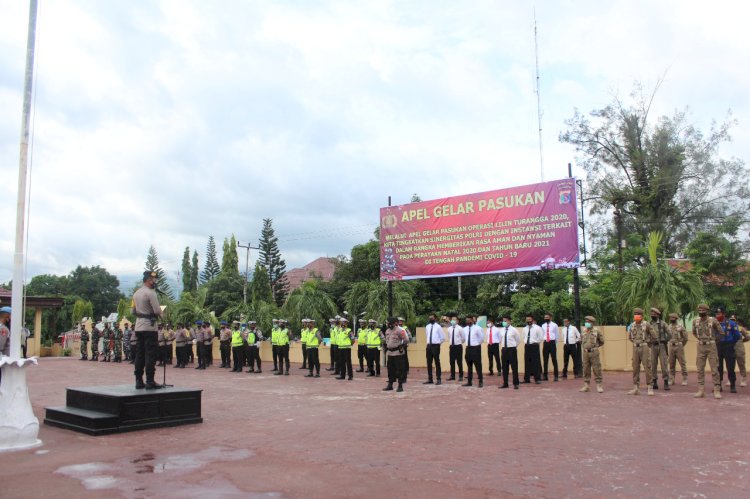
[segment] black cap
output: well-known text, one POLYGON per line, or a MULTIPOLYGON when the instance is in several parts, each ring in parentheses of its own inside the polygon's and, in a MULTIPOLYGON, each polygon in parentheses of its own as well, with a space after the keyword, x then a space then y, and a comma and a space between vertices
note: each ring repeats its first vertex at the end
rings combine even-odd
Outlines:
POLYGON ((716 313, 724 313, 726 312, 724 307, 717 307, 716 309, 716 313))

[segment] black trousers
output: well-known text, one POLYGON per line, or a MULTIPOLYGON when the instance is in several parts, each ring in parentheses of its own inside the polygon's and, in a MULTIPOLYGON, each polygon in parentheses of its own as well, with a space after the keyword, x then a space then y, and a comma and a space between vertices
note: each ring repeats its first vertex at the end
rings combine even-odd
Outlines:
POLYGON ((346 375, 353 377, 352 359, 350 347, 342 348, 338 348, 339 360, 339 370, 338 372, 340 377, 344 377, 346 375))
POLYGON ((337 372, 338 370, 338 346, 336 345, 330 345, 330 368, 332 369, 336 369, 337 372))
POLYGON ((433 379, 433 372, 432 374, 433 360, 435 364, 435 370, 437 379, 441 381, 440 344, 427 344, 426 347, 426 355, 428 378, 431 382, 433 379))
POLYGON ((558 378, 558 367, 557 352, 557 345, 556 341, 545 341, 543 344, 544 370, 543 373, 545 378, 549 377, 548 376, 548 364, 551 356, 554 372, 554 378, 558 378))
POLYGON ((259 353, 259 348, 256 344, 252 344, 247 347, 246 351, 247 359, 247 364, 250 370, 255 370, 253 365, 257 365, 257 371, 261 371, 261 359, 259 353))
POLYGON ((502 366, 503 384, 508 387, 509 371, 511 368, 513 372, 513 386, 519 386, 518 364, 517 347, 504 347, 501 352, 502 366))
POLYGON ((284 371, 284 365, 288 373, 290 365, 289 354, 289 344, 285 345, 277 345, 278 367, 278 371, 284 371))
POLYGON ((244 364, 245 356, 245 347, 240 345, 240 346, 232 346, 233 366, 233 371, 241 371, 244 364))
POLYGON ((406 355, 397 355, 393 356, 388 356, 387 364, 389 385, 397 381, 401 384, 405 381, 406 375, 405 371, 406 369, 405 359, 406 355))
MULTIPOLYGON (((576 343, 576 348, 575 359, 577 362, 577 367, 578 371, 574 374, 577 374, 580 378, 583 374, 582 353, 582 344, 583 343, 580 342, 576 343)), ((574 366, 576 365, 574 362, 574 366)))
POLYGON ((301 343, 302 357, 303 360, 301 368, 303 368, 303 369, 307 367, 307 348, 306 343, 301 343))
POLYGON ((176 346, 176 350, 177 364, 184 366, 187 364, 188 358, 187 349, 189 348, 185 345, 176 346))
POLYGON ((201 343, 197 343, 196 346, 196 352, 198 363, 198 367, 203 367, 205 368, 207 366, 207 362, 204 345, 201 343))
POLYGON ((489 373, 493 375, 493 357, 497 368, 498 373, 499 375, 501 370, 500 351, 500 347, 499 343, 495 343, 491 344, 488 344, 487 353, 488 353, 489 373))
POLYGON ((374 374, 380 375, 381 371, 380 360, 380 351, 377 347, 373 348, 368 347, 367 352, 367 364, 369 373, 374 374))
POLYGON ((366 361, 367 353, 367 346, 363 344, 358 344, 357 351, 358 358, 359 364, 360 369, 363 370, 364 368, 364 362, 366 361))
POLYGON ((464 372, 463 367, 463 345, 460 344, 456 345, 449 345, 449 355, 450 369, 451 377, 455 377, 456 365, 458 366, 459 377, 463 377, 464 372))
POLYGON ((137 378, 142 378, 145 371, 147 381, 153 382, 154 378, 158 344, 157 331, 136 331, 137 341, 137 346, 135 356, 135 369, 134 373, 137 378))
POLYGON ((577 354, 577 344, 564 344, 563 358, 564 360, 563 365, 563 369, 562 373, 564 377, 567 377, 568 368, 569 364, 569 360, 572 359, 573 363, 573 374, 578 376, 579 370, 577 354))
POLYGON ((213 359, 213 350, 212 343, 206 343, 208 344, 204 344, 204 358, 205 364, 206 366, 211 365, 212 365, 213 359))
POLYGON ((719 378, 723 383, 724 367, 726 363, 727 377, 733 387, 735 384, 736 379, 735 366, 736 359, 735 352, 735 343, 725 342, 717 342, 718 364, 719 378))
POLYGON ((307 360, 307 364, 310 374, 312 374, 314 369, 315 369, 316 374, 320 374, 319 352, 317 347, 313 348, 309 348, 306 350, 307 360))
POLYGON ((220 341, 220 346, 221 360, 222 366, 230 366, 230 352, 231 348, 229 340, 220 341))
POLYGON ((467 365, 467 380, 470 385, 473 379, 473 375, 472 368, 476 370, 478 379, 481 383, 483 380, 481 353, 481 347, 477 345, 478 346, 467 346, 465 357, 467 365))
POLYGON ((404 345, 404 366, 405 374, 404 372, 405 380, 408 375, 409 373, 409 364, 408 349, 408 345, 404 345))
POLYGON ((532 375, 536 381, 540 381, 541 377, 539 344, 526 344, 525 347, 524 357, 525 365, 524 381, 529 382, 532 375))
POLYGON ((272 345, 272 356, 274 365, 274 369, 272 370, 276 371, 278 370, 280 366, 278 365, 279 351, 278 353, 279 346, 277 345, 272 345))

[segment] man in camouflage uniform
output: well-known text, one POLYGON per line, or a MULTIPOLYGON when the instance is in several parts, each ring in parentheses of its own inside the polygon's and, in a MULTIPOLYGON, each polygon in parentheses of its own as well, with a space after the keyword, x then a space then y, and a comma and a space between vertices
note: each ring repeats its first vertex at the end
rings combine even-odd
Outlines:
POLYGON ((132 360, 131 349, 131 336, 133 336, 133 333, 130 328, 130 324, 126 324, 123 334, 123 349, 126 362, 132 360))
POLYGON ((114 347, 113 362, 121 363, 122 357, 122 333, 119 327, 115 326, 113 334, 114 343, 114 347))
POLYGON ((104 330, 102 335, 103 341, 102 346, 103 362, 110 362, 111 356, 111 334, 112 332, 110 327, 107 323, 104 330))
POLYGON ((658 376, 657 367, 660 363, 665 392, 670 391, 669 384, 668 354, 667 350, 670 339, 670 333, 667 325, 662 319, 662 312, 656 307, 650 309, 651 320, 650 324, 655 334, 654 342, 651 346, 651 372, 652 376, 651 380, 654 390, 658 389, 657 378, 658 376))
POLYGON ((80 334, 81 341, 80 350, 81 356, 79 360, 87 360, 88 356, 88 348, 89 334, 85 328, 85 326, 81 323, 80 329, 81 333, 80 334))
POLYGON ((684 327, 678 323, 678 315, 675 313, 669 313, 670 322, 668 326, 670 335, 669 352, 668 359, 671 383, 674 385, 676 381, 676 364, 678 360, 681 368, 682 380, 682 386, 687 386, 687 366, 684 353, 684 348, 688 340, 688 336, 684 327))
POLYGON ((586 316, 582 337, 582 354, 583 366, 584 386, 578 391, 585 392, 590 392, 590 381, 592 368, 594 373, 598 393, 603 393, 602 378, 602 372, 599 352, 599 348, 604 345, 604 338, 601 332, 594 326, 596 319, 592 316, 586 316))
MULTIPOLYGON (((741 340, 735 343, 735 352, 736 362, 740 375, 740 386, 745 387, 747 386, 746 379, 746 371, 745 348, 744 343, 750 341, 750 334, 747 330, 743 321, 737 321, 736 317, 732 316, 733 321, 734 319, 738 324, 741 336, 741 340)), ((730 381, 727 381, 727 385, 729 385, 730 381)))
POLYGON ((656 334, 650 324, 643 321, 643 311, 640 307, 633 310, 634 316, 634 322, 630 325, 628 338, 633 344, 633 356, 632 363, 634 388, 627 393, 631 395, 637 395, 640 393, 639 388, 640 370, 641 364, 644 369, 647 388, 647 394, 650 396, 654 395, 653 389, 650 383, 651 379, 650 352, 650 345, 654 343, 656 339, 656 334))
POLYGON ((97 361, 99 353, 98 351, 98 347, 100 336, 100 332, 92 320, 91 344, 91 351, 92 355, 90 361, 97 361))
POLYGON ((708 316, 709 308, 707 304, 699 304, 697 308, 699 317, 693 320, 693 324, 692 331, 697 340, 697 353, 696 364, 699 389, 693 396, 696 398, 701 398, 705 397, 704 379, 705 377, 705 366, 707 359, 710 366, 712 377, 714 398, 718 399, 722 398, 720 391, 720 380, 718 370, 718 357, 716 345, 716 337, 723 337, 725 334, 719 322, 714 318, 708 316))

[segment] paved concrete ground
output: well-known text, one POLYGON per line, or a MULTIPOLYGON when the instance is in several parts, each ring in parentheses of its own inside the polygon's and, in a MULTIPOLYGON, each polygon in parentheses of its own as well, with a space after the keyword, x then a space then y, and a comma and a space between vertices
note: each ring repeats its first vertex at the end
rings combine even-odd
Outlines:
MULTIPOLYGON (((624 395, 630 384, 630 373, 605 373, 605 394, 578 393, 578 380, 522 386, 521 390, 498 390, 498 378, 486 378, 485 388, 463 388, 454 382, 424 386, 425 373, 413 370, 404 393, 382 392, 384 378, 366 378, 356 372, 354 381, 339 381, 324 373, 320 379, 305 379, 295 365, 290 376, 235 374, 214 366, 205 371, 168 369, 168 381, 183 387, 203 388, 203 424, 97 437, 41 425, 42 448, 0 455, 0 496, 5 497, 217 497, 432 497, 604 497, 748 497, 750 487, 749 388, 718 401, 708 398, 694 401, 695 377, 691 374, 691 385, 652 397, 624 395)), ((131 383, 131 365, 82 363, 74 359, 40 359, 40 366, 29 368, 28 377, 33 408, 41 423, 45 406, 64 405, 65 387, 131 383)))

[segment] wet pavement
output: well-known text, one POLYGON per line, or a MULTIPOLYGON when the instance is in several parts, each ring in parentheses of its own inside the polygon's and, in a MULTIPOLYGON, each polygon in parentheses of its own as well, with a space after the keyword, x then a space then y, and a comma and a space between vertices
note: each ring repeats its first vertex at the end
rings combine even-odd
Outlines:
MULTIPOLYGON (((94 437, 44 425, 40 428, 41 448, 0 455, 0 497, 180 497, 185 498, 366 497, 512 497, 533 495, 539 497, 747 497, 750 460, 750 389, 741 387, 737 395, 725 392, 723 400, 693 399, 695 375, 691 373, 690 386, 658 391, 655 397, 624 395, 630 387, 630 373, 605 373, 605 393, 578 393, 581 383, 573 379, 522 386, 520 390, 498 390, 498 376, 485 376, 485 388, 466 388, 445 379, 442 386, 420 384, 426 379, 425 371, 413 370, 404 393, 384 392, 385 378, 367 378, 356 372, 354 381, 338 381, 324 371, 319 379, 302 377, 306 372, 293 365, 290 376, 273 376, 266 364, 264 374, 237 374, 214 366, 205 371, 167 368, 167 381, 179 387, 203 389, 203 424, 94 437)), ((133 366, 45 358, 28 371, 29 391, 36 416, 43 422, 45 406, 64 405, 66 387, 131 383, 133 366)))

